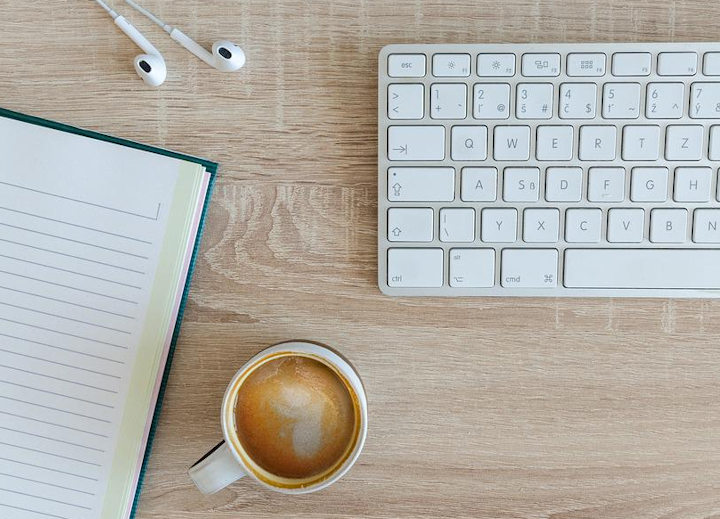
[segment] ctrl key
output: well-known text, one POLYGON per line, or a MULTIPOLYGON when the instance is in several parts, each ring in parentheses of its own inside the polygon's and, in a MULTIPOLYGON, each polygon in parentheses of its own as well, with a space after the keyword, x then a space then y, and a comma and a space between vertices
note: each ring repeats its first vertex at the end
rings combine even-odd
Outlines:
POLYGON ((501 282, 503 287, 508 288, 555 288, 557 284, 558 260, 558 251, 554 249, 503 249, 501 259, 501 282))
POLYGON ((443 283, 443 249, 437 248, 420 249, 416 248, 389 248, 387 254, 387 282, 390 287, 425 288, 441 287, 443 283))

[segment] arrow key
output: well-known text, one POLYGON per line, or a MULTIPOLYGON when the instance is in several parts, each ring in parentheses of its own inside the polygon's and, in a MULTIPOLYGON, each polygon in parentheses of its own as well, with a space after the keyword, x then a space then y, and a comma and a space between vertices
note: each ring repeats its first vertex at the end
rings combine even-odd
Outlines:
POLYGON ((389 119, 422 119, 424 112, 424 85, 420 84, 390 84, 388 87, 388 104, 387 111, 389 119))
POLYGON ((388 210, 388 228, 387 240, 393 242, 430 242, 433 238, 433 210, 430 208, 392 208, 388 210))

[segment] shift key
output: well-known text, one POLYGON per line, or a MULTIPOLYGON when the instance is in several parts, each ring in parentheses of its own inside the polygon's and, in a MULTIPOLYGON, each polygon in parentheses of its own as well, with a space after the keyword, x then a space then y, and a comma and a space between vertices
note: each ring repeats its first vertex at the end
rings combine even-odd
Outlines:
POLYGON ((445 153, 445 126, 389 126, 388 131, 388 159, 395 161, 426 161, 443 160, 445 153))

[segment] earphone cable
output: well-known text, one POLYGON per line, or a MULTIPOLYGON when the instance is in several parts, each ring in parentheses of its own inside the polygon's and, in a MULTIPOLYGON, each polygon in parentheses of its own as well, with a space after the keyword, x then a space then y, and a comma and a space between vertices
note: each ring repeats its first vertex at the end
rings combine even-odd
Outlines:
POLYGON ((114 19, 118 17, 119 16, 117 12, 112 9, 104 0, 96 0, 94 1, 110 14, 109 15, 114 19))
POLYGON ((152 21, 161 27, 167 32, 169 33, 172 31, 172 27, 167 24, 162 20, 150 11, 143 7, 133 0, 125 0, 127 4, 139 12, 147 17, 152 21))

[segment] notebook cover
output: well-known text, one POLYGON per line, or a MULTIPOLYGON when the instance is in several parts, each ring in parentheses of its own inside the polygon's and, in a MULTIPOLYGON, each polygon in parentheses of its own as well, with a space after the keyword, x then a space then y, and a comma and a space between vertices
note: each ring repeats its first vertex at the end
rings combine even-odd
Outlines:
POLYGON ((83 136, 163 155, 203 165, 210 177, 190 262, 171 342, 163 372, 162 379, 153 416, 130 515, 130 519, 135 517, 144 478, 161 409, 165 390, 186 304, 192 276, 203 231, 208 207, 217 173, 218 164, 209 160, 188 155, 84 129, 0 108, 0 116, 83 136))

